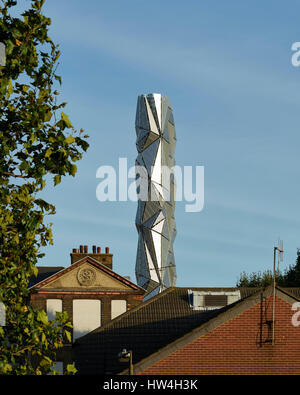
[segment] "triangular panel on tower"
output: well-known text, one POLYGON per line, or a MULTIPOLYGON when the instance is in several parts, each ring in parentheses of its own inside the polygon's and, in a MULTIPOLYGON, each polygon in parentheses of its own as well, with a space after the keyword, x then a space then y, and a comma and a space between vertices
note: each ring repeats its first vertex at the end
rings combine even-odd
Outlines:
POLYGON ((158 150, 158 148, 160 141, 158 138, 156 141, 155 141, 145 149, 143 151, 141 154, 147 170, 150 175, 151 173, 153 163, 156 159, 158 150))
POLYGON ((149 127, 152 132, 158 135, 159 135, 159 130, 158 130, 156 122, 151 107, 148 102, 147 98, 145 98, 146 108, 149 121, 149 127))

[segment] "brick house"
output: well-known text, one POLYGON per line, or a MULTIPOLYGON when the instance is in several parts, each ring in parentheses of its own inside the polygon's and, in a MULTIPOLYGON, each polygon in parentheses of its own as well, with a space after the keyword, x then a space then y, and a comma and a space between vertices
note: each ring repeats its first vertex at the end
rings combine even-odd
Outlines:
MULTIPOLYGON (((107 247, 103 254, 100 248, 93 246, 92 252, 88 252, 88 246, 80 246, 80 249, 73 249, 71 256, 71 265, 67 267, 38 267, 38 274, 36 278, 32 277, 29 282, 30 296, 30 304, 37 309, 42 309, 46 311, 49 319, 54 319, 56 312, 66 311, 73 326, 72 341, 109 322, 114 318, 141 303, 145 291, 127 278, 123 277, 112 270, 112 262, 113 256, 107 247)), ((71 344, 65 346, 58 359, 66 363, 72 362, 72 349, 71 344)))
POLYGON ((105 373, 120 374, 128 374, 127 365, 119 362, 115 355, 124 348, 132 351, 134 375, 164 374, 168 375, 259 374, 300 374, 300 327, 291 322, 296 313, 295 308, 300 304, 300 288, 283 289, 276 286, 275 295, 275 323, 273 340, 273 286, 264 289, 238 289, 170 288, 159 295, 145 302, 107 324, 78 339, 75 349, 75 362, 79 374, 101 374, 105 373))

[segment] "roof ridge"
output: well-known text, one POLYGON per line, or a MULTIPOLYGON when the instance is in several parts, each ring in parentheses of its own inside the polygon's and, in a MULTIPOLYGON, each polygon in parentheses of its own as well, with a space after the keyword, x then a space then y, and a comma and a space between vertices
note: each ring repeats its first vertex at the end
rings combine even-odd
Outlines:
POLYGON ((276 288, 282 292, 293 298, 298 299, 296 300, 300 300, 300 297, 297 296, 291 292, 287 291, 287 289, 292 289, 290 288, 299 289, 300 291, 300 287, 281 287, 277 285, 276 284, 276 288))

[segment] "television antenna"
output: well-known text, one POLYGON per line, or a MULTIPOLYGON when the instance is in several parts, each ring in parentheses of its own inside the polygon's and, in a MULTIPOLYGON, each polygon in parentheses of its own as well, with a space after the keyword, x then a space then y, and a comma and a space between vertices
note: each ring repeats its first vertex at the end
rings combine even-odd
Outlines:
POLYGON ((279 239, 278 240, 278 245, 274 247, 274 253, 273 274, 273 298, 272 319, 272 345, 274 345, 275 339, 275 298, 276 278, 276 257, 278 257, 277 273, 279 273, 279 262, 283 262, 283 251, 284 253, 283 245, 283 241, 279 239))

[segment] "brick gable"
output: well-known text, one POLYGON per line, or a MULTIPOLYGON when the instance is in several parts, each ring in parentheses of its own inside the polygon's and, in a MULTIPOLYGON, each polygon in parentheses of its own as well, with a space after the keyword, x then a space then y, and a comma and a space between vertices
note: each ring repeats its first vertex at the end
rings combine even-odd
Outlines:
POLYGON ((272 294, 260 302, 241 312, 218 326, 181 347, 139 373, 144 375, 159 374, 187 375, 234 374, 300 374, 300 327, 294 327, 291 322, 292 316, 295 312, 291 310, 291 304, 277 295, 276 299, 275 322, 275 346, 270 343, 272 332, 270 328, 270 322, 272 318, 272 294))

